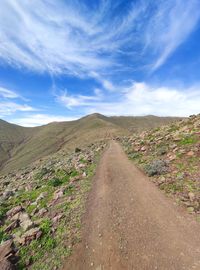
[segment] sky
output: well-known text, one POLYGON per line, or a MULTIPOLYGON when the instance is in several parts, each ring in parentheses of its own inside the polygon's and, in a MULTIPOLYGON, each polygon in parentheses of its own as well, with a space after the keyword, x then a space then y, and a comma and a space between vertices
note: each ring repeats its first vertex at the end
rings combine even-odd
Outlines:
POLYGON ((0 118, 9 122, 25 126, 36 126, 55 121, 70 121, 95 112, 101 113, 108 116, 119 115, 130 115, 187 116, 200 113, 200 0, 194 0, 99 0, 33 0, 0 0, 0 118))

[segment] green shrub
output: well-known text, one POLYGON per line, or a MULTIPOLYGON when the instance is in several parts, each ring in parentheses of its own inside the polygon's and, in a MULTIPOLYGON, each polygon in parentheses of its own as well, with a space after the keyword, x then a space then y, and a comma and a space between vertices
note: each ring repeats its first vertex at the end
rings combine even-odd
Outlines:
POLYGON ((168 169, 167 163, 163 160, 155 160, 149 164, 145 165, 144 168, 144 169, 148 176, 160 175, 165 173, 169 170, 168 169))
POLYGON ((167 153, 168 149, 167 146, 160 146, 157 150, 157 154, 159 155, 163 155, 167 153))
POLYGON ((1 243, 11 238, 1 229, 0 230, 0 243, 1 243))
POLYGON ((51 186, 55 187, 59 186, 63 184, 62 180, 61 180, 58 178, 51 178, 53 179, 49 180, 48 184, 51 186))
POLYGON ((50 219, 46 218, 47 219, 43 219, 40 225, 40 229, 41 229, 44 235, 50 234, 51 233, 51 229, 52 223, 50 219))
POLYGON ((185 136, 179 143, 181 145, 193 144, 197 142, 197 138, 193 135, 187 135, 189 136, 185 136))
POLYGON ((137 159, 142 157, 142 154, 138 152, 134 152, 134 153, 129 154, 129 158, 132 159, 137 159))

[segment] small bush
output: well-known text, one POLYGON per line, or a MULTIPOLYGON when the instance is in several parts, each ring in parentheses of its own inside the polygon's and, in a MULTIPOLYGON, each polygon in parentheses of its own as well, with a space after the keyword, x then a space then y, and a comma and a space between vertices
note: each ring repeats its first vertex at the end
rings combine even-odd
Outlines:
POLYGON ((197 142, 197 138, 196 137, 192 135, 187 135, 189 136, 185 136, 179 143, 181 145, 185 145, 192 144, 197 142))
POLYGON ((48 181, 50 182, 48 184, 51 186, 55 187, 59 186, 63 184, 62 180, 61 180, 58 178, 54 178, 48 181))
POLYGON ((157 149, 157 153, 158 155, 162 155, 166 154, 168 150, 167 146, 162 146, 157 149))
POLYGON ((134 152, 134 153, 129 154, 129 158, 132 159, 136 159, 141 157, 142 155, 142 154, 138 152, 134 152))
POLYGON ((168 171, 168 167, 166 162, 163 160, 156 160, 152 162, 153 163, 147 164, 144 168, 145 172, 149 175, 148 176, 160 175, 166 173, 168 171))
POLYGON ((9 239, 11 238, 6 234, 5 233, 3 230, 0 230, 0 244, 5 241, 9 239))
POLYGON ((81 149, 77 147, 75 149, 75 153, 77 153, 81 152, 81 149))
POLYGON ((52 223, 50 219, 46 218, 48 219, 43 219, 40 225, 40 229, 41 229, 44 235, 47 235, 51 233, 51 227, 52 223))

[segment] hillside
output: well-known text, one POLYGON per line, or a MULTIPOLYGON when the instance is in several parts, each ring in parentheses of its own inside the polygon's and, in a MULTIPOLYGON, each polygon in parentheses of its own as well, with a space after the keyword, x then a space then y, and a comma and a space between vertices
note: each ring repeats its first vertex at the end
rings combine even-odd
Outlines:
MULTIPOLYGON (((132 250, 137 249, 138 269, 144 261, 143 252, 143 243, 150 248, 146 251, 146 257, 151 249, 155 251, 156 264, 151 260, 152 266, 165 264, 167 269, 169 261, 174 261, 180 270, 185 262, 191 265, 191 257, 188 253, 187 244, 182 243, 188 243, 195 260, 196 258, 193 251, 196 246, 194 242, 199 231, 199 224, 194 222, 192 215, 199 221, 200 205, 199 167, 200 125, 200 116, 195 116, 163 126, 140 133, 115 137, 123 144, 129 159, 143 169, 150 178, 146 177, 142 171, 134 166, 127 158, 121 146, 114 139, 107 143, 107 138, 125 130, 109 122, 105 116, 94 114, 69 123, 54 123, 33 129, 37 131, 30 140, 37 142, 40 136, 51 138, 51 147, 54 148, 53 137, 63 138, 67 128, 75 134, 83 134, 86 143, 92 138, 97 141, 70 153, 69 144, 63 144, 60 151, 42 158, 13 173, 0 176, 0 234, 0 263, 18 264, 18 269, 64 269, 81 269, 82 263, 87 264, 83 269, 88 269, 93 261, 96 268, 102 260, 107 263, 111 252, 119 255, 119 260, 129 264, 133 263, 124 258, 124 254, 129 254, 129 258, 133 258, 132 250), (172 200, 168 200, 156 187, 157 186, 174 199, 177 203, 185 206, 188 212, 186 218, 172 200), (171 248, 171 242, 175 240, 177 245, 173 247, 172 255, 168 253, 171 248), (82 254, 77 249, 77 243, 82 244, 82 254), (188 257, 182 256, 180 261, 178 256, 180 250, 188 257), (81 233, 86 223, 86 234, 81 233), (91 255, 87 257, 86 246, 91 255), (6 257, 5 251, 13 255, 6 257), (104 134, 104 140, 98 139, 104 134), (180 229, 184 221, 184 230, 180 229), (158 250, 153 249, 156 243, 158 250), (84 222, 82 216, 86 212, 84 222), (152 185, 149 179, 157 185, 152 185), (164 244, 160 250, 160 243, 164 244), (131 248, 126 245, 131 243, 131 248), (103 256, 99 255, 103 251, 103 256), (126 253, 118 252, 122 250, 126 253)), ((70 138, 75 146, 79 138, 70 138)), ((113 259, 112 265, 119 261, 113 259)), ((143 268, 147 269, 148 265, 143 268)))
POLYGON ((109 121, 110 121, 115 124, 120 126, 123 128, 127 129, 131 132, 140 132, 144 130, 150 129, 158 127, 162 125, 166 125, 172 122, 173 121, 180 120, 180 117, 160 117, 152 115, 147 115, 149 116, 134 116, 136 117, 130 116, 117 116, 109 117, 109 121))
POLYGON ((186 207, 189 212, 199 214, 200 212, 200 174, 199 170, 200 160, 200 115, 194 116, 187 119, 162 127, 149 131, 142 132, 140 135, 133 135, 129 137, 120 138, 129 157, 132 160, 141 167, 157 186, 166 193, 176 199, 176 202, 186 207))
POLYGON ((75 121, 65 122, 56 122, 46 125, 38 127, 30 128, 21 127, 16 125, 10 124, 4 121, 0 121, 0 165, 1 173, 11 172, 16 169, 26 166, 32 162, 63 149, 67 151, 71 151, 77 147, 87 146, 89 143, 104 139, 108 139, 120 135, 127 135, 132 130, 135 132, 159 126, 175 120, 178 118, 171 118, 150 116, 144 117, 107 117, 100 114, 93 114, 75 121))

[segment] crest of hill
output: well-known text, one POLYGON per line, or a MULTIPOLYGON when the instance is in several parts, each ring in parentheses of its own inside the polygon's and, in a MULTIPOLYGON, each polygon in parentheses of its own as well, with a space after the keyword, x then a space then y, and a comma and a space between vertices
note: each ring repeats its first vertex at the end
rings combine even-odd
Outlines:
POLYGON ((116 136, 127 135, 131 131, 137 132, 149 128, 156 127, 178 119, 176 118, 165 118, 152 116, 142 117, 109 117, 96 113, 84 117, 78 120, 66 122, 55 122, 39 127, 28 128, 19 126, 0 120, 0 173, 8 173, 23 167, 41 158, 57 152, 58 151, 64 149, 66 152, 71 151, 76 147, 81 147, 100 140, 106 140, 116 136))

